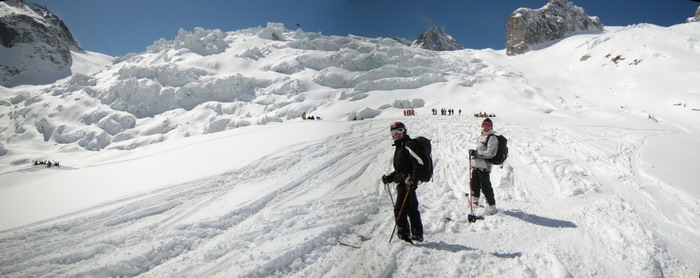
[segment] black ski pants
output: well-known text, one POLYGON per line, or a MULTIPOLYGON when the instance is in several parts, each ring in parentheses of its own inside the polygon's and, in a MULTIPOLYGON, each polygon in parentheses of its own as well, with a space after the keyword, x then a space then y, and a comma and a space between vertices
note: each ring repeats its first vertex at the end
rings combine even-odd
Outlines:
POLYGON ((477 168, 472 170, 471 183, 471 190, 474 197, 479 198, 482 191, 484 194, 488 205, 496 205, 495 201, 493 189, 490 180, 490 174, 487 170, 477 168))
POLYGON ((396 203, 394 209, 398 229, 398 233, 407 236, 414 235, 412 236, 422 238, 423 236, 423 228, 420 213, 418 209, 419 204, 417 198, 415 190, 407 188, 406 184, 400 183, 397 187, 397 194, 396 203), (400 212, 402 205, 404 202, 404 198, 406 198, 402 213, 400 212), (409 218, 410 220, 410 227, 409 224, 409 218))

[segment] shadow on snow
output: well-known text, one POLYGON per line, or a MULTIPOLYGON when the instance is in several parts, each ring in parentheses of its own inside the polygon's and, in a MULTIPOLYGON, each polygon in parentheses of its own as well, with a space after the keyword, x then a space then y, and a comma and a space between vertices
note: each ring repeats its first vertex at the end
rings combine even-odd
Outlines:
MULTIPOLYGON (((474 251, 478 250, 478 249, 456 244, 451 244, 440 241, 441 242, 418 243, 414 244, 417 246, 434 249, 438 250, 451 252, 470 251, 474 251)), ((495 252, 489 254, 501 258, 516 258, 521 256, 522 254, 521 252, 509 253, 501 253, 495 252)))
POLYGON ((474 251, 478 249, 456 244, 451 244, 440 241, 440 242, 418 243, 414 244, 417 246, 429 248, 439 250, 452 252, 467 251, 474 251))
POLYGON ((521 252, 509 253, 503 253, 493 252, 495 253, 490 253, 494 256, 501 258, 516 258, 521 256, 522 254, 521 252))
POLYGON ((501 213, 512 217, 517 218, 530 223, 547 227, 558 228, 577 228, 576 224, 570 221, 560 220, 539 216, 527 213, 520 210, 508 210, 501 213))

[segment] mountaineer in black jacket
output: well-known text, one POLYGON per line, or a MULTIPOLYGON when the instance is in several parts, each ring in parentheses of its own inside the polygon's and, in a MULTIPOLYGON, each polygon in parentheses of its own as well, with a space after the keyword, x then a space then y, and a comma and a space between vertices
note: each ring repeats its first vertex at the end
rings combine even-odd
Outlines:
POLYGON ((397 196, 394 210, 398 233, 399 238, 410 243, 414 241, 423 242, 423 228, 418 205, 419 205, 415 191, 419 182, 417 175, 424 163, 417 153, 418 149, 417 143, 411 139, 404 124, 400 122, 396 122, 391 125, 390 131, 394 140, 395 151, 394 155, 393 164, 395 171, 382 177, 382 181, 386 184, 393 182, 397 182, 397 196))

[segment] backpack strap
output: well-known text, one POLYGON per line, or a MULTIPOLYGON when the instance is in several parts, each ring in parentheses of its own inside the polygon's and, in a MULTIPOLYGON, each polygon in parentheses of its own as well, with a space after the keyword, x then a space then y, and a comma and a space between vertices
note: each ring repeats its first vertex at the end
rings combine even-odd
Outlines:
MULTIPOLYGON (((405 144, 404 147, 408 152, 421 166, 425 164, 423 160, 417 152, 416 154, 417 149, 415 150, 412 148, 407 145, 409 144, 405 144)), ((415 146, 414 147, 414 148, 418 147, 419 144, 418 141, 412 138, 413 143, 411 145, 415 146)))
POLYGON ((484 143, 484 144, 488 146, 488 143, 491 137, 495 135, 493 134, 489 134, 488 136, 487 134, 487 138, 484 143))

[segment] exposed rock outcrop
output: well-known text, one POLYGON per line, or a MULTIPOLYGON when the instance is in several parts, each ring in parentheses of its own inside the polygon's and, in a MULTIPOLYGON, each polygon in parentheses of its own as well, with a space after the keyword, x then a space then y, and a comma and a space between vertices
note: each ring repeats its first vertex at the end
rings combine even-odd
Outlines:
POLYGON ((525 8, 521 8, 515 11, 510 17, 507 26, 506 51, 509 56, 521 54, 529 50, 532 46, 549 41, 561 39, 576 32, 585 31, 603 31, 603 26, 597 17, 588 16, 583 9, 566 0, 551 0, 543 7, 536 10, 525 8))
POLYGON ((83 51, 75 40, 65 24, 55 15, 42 6, 18 0, 0 1, 0 43, 4 48, 0 56, 0 85, 7 87, 25 84, 45 84, 70 75, 70 67, 72 63, 71 51, 83 51))
POLYGON ((456 42, 450 35, 446 34, 442 28, 438 27, 433 27, 419 35, 416 41, 411 44, 411 47, 415 47, 437 51, 445 51, 460 50, 464 48, 456 42))
POLYGON ((686 20, 686 23, 696 22, 700 22, 700 6, 696 9, 695 17, 691 17, 686 20))

